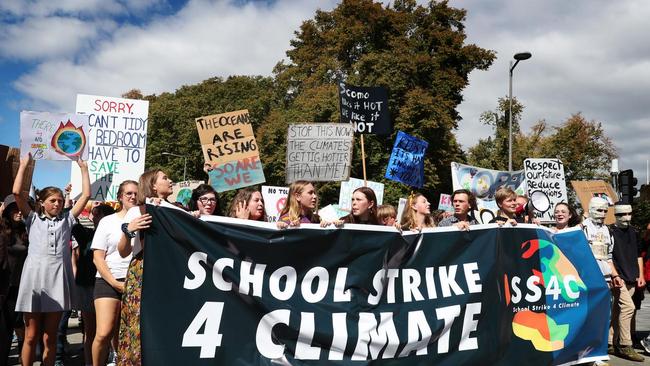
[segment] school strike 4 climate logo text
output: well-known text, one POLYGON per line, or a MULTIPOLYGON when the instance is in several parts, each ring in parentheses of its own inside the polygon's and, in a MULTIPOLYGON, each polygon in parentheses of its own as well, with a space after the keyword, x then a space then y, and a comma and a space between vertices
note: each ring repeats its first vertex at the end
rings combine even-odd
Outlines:
POLYGON ((565 342, 570 335, 572 321, 568 321, 564 315, 560 321, 558 315, 567 311, 577 310, 576 315, 580 319, 580 292, 586 292, 587 288, 573 265, 555 244, 542 239, 535 239, 521 243, 522 257, 528 265, 532 264, 531 275, 524 279, 514 275, 510 280, 508 274, 504 274, 504 285, 506 305, 511 306, 515 313, 512 323, 512 328, 515 335, 520 338, 531 342, 536 350, 548 352, 557 351, 564 348, 565 342), (535 263, 538 258, 539 264, 535 263))
POLYGON ((81 155, 86 144, 86 137, 82 127, 76 127, 69 119, 65 125, 61 121, 59 127, 52 137, 51 145, 57 153, 70 157, 76 157, 81 155))

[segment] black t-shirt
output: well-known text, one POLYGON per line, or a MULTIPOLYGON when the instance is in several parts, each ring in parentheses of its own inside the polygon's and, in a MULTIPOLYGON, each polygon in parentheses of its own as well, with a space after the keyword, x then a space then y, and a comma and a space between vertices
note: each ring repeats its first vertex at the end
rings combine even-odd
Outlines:
POLYGON ((72 234, 77 242, 79 251, 79 257, 77 263, 77 270, 75 278, 76 284, 82 286, 90 286, 94 285, 97 270, 93 262, 93 252, 90 248, 94 234, 94 230, 83 226, 80 224, 75 224, 72 229, 72 234))
POLYGON ((609 228, 614 241, 613 252, 613 263, 620 277, 627 283, 634 283, 639 276, 638 259, 641 255, 638 234, 634 228, 630 227, 623 229, 611 224, 609 228))

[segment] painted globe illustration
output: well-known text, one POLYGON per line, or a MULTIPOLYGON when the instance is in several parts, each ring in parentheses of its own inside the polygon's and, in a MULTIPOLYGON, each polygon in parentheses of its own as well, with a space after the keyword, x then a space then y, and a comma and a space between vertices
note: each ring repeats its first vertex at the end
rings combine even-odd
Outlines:
POLYGON ((184 188, 179 191, 177 196, 176 201, 184 205, 185 207, 188 204, 192 194, 192 190, 191 190, 187 188, 184 188))
POLYGON ((60 133, 57 139, 57 144, 66 155, 75 155, 80 151, 83 146, 83 138, 79 132, 74 130, 67 130, 60 133))

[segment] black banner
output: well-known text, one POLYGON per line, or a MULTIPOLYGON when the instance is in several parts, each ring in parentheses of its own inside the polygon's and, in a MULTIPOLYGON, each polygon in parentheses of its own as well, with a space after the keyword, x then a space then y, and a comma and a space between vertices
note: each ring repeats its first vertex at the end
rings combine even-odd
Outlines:
POLYGON ((341 110, 340 121, 343 123, 351 123, 354 127, 356 133, 368 134, 387 135, 392 134, 392 126, 388 106, 388 92, 386 88, 382 87, 361 87, 348 85, 340 81, 338 88, 339 90, 340 112, 341 110))
POLYGON ((227 218, 214 218, 205 223, 179 211, 148 206, 154 223, 146 235, 141 323, 144 365, 426 365, 510 365, 524 361, 527 366, 585 362, 606 358, 609 305, 609 292, 580 230, 555 235, 530 224, 515 228, 497 228, 492 225, 477 226, 467 233, 451 228, 401 234, 391 228, 366 225, 347 225, 342 229, 322 229, 315 225, 280 231, 274 225, 227 218))

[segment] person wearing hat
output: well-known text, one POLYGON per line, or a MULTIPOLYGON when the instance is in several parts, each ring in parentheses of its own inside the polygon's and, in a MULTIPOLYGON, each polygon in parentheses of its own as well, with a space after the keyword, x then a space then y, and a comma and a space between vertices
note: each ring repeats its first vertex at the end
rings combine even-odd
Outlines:
POLYGON ((613 297, 610 328, 608 343, 614 347, 614 355, 633 361, 641 362, 645 359, 632 348, 632 322, 635 310, 635 306, 632 299, 636 287, 645 288, 645 283, 643 272, 643 260, 639 248, 638 232, 630 224, 632 216, 632 209, 630 205, 618 204, 614 207, 616 220, 614 225, 608 226, 614 241, 612 256, 612 261, 615 268, 615 276, 621 279, 622 285, 613 287, 612 291, 613 297))

